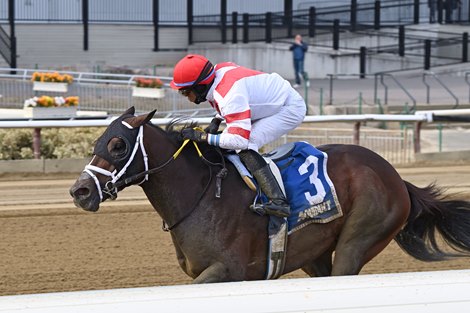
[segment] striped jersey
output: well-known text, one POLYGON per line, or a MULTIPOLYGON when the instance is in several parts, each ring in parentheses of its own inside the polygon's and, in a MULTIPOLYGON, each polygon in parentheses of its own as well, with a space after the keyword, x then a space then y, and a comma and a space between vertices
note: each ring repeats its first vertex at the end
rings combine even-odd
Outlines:
POLYGON ((243 67, 230 62, 216 64, 214 82, 209 91, 206 98, 211 105, 226 122, 226 127, 222 133, 217 135, 208 134, 208 140, 209 144, 219 146, 226 149, 243 150, 248 148, 249 141, 252 123, 277 113, 285 103, 291 88, 290 83, 275 73, 269 74, 243 67))

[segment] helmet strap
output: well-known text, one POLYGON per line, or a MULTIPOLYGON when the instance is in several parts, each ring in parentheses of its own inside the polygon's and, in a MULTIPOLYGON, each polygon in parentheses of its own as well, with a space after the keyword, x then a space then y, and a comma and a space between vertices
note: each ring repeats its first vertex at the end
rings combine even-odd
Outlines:
POLYGON ((213 81, 206 85, 200 85, 194 86, 193 91, 196 96, 194 103, 197 104, 201 104, 199 103, 204 102, 207 100, 206 97, 208 92, 212 85, 214 81, 213 81))
POLYGON ((212 80, 209 84, 203 85, 199 85, 200 82, 206 79, 209 74, 213 71, 213 66, 211 62, 207 61, 203 69, 198 77, 191 86, 190 89, 192 89, 196 96, 195 103, 198 104, 207 100, 206 97, 209 90, 212 85, 214 80, 212 80))

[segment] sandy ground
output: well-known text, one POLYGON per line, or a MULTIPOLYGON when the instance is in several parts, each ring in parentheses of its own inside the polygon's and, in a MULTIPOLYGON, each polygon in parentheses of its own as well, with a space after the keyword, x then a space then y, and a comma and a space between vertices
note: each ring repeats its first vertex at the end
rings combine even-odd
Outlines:
MULTIPOLYGON (((191 281, 178 266, 169 234, 161 230, 162 221, 152 209, 139 187, 131 187, 121 192, 117 201, 104 203, 99 213, 87 213, 74 207, 67 191, 77 176, 62 176, 12 177, 0 176, 0 295, 129 287, 186 284, 191 281)), ((426 263, 414 260, 399 249, 393 242, 363 269, 361 274, 455 269, 470 269, 470 258, 434 263, 426 263)), ((425 167, 398 169, 403 178, 421 187, 435 181, 452 192, 460 192, 459 198, 470 200, 470 165, 425 167)), ((307 277, 300 270, 282 277, 286 278, 307 277)))

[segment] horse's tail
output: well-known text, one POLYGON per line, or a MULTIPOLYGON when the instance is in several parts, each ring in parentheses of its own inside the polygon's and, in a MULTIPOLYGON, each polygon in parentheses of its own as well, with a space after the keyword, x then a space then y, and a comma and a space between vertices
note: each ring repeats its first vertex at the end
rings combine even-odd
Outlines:
POLYGON ((420 188, 410 183, 405 181, 406 186, 411 200, 411 210, 406 225, 398 234, 395 239, 401 248, 406 252, 415 258, 424 261, 439 261, 454 257, 470 256, 470 202, 458 200, 448 200, 442 195, 442 190, 433 184, 424 188, 420 188), (441 249, 436 235, 436 230, 441 236, 443 240, 453 251, 445 251, 441 249))

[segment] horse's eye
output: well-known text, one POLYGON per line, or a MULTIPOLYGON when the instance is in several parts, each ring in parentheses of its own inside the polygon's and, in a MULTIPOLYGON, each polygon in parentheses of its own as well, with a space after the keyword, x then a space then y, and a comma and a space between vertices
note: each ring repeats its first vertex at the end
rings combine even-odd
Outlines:
POLYGON ((112 138, 108 144, 108 150, 110 154, 113 158, 119 158, 125 155, 127 151, 127 146, 125 142, 120 138, 112 138))

